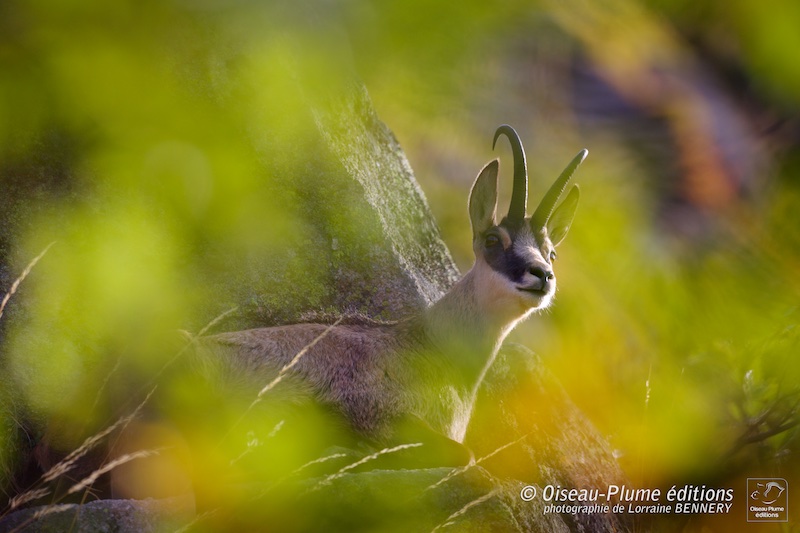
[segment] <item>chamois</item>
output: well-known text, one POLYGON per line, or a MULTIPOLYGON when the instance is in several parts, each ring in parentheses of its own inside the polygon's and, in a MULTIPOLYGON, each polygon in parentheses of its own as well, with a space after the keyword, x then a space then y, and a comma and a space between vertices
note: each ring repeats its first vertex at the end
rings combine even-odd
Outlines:
POLYGON ((474 265, 441 299, 416 315, 398 322, 384 323, 367 320, 343 321, 331 327, 323 324, 306 323, 225 333, 202 338, 198 342, 207 355, 236 375, 256 380, 263 385, 271 382, 284 367, 291 366, 281 383, 270 394, 313 399, 338 411, 357 434, 377 444, 396 443, 407 437, 398 428, 412 426, 460 443, 464 438, 478 388, 506 335, 519 321, 551 304, 557 286, 553 268, 556 247, 562 242, 572 222, 579 198, 579 188, 574 185, 562 203, 555 208, 571 176, 589 152, 582 150, 556 180, 530 218, 526 213, 528 179, 525 152, 514 128, 504 124, 496 130, 492 147, 503 134, 510 140, 514 161, 513 191, 508 214, 498 223, 496 219, 499 159, 489 162, 480 172, 472 186, 468 206, 473 235, 474 265), (299 359, 295 355, 309 346, 299 359))

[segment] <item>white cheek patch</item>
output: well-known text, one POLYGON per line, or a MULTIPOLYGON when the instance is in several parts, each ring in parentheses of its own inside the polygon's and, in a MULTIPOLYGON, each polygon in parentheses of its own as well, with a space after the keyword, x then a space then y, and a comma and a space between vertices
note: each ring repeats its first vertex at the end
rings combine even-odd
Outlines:
MULTIPOLYGON (((540 244, 532 234, 518 236, 514 243, 514 253, 524 260, 531 266, 538 266, 545 270, 553 271, 552 265, 545 257, 542 252, 542 249, 548 250, 551 249, 549 240, 546 236, 542 236, 543 242, 540 244)), ((554 279, 548 283, 548 288, 547 292, 541 295, 539 300, 530 309, 543 309, 549 306, 554 298, 556 287, 556 280, 554 279)), ((538 282, 538 278, 526 270, 519 284, 511 283, 518 292, 520 286, 530 286, 538 282)), ((530 296, 528 300, 530 303, 530 296)))
POLYGON ((500 296, 500 293, 506 292, 513 293, 516 289, 516 284, 504 275, 503 274, 492 269, 488 264, 484 263, 486 269, 483 286, 496 296, 500 296))
POLYGON ((476 262, 475 266, 479 271, 479 284, 476 288, 476 294, 483 309, 496 316, 516 316, 521 314, 548 307, 553 297, 553 290, 543 295, 538 300, 529 293, 520 290, 519 285, 513 282, 505 276, 495 271, 485 262, 476 262))
MULTIPOLYGON (((552 247, 546 235, 536 236, 529 231, 522 230, 509 243, 513 257, 505 267, 510 267, 513 274, 501 270, 497 271, 476 252, 478 258, 475 267, 479 273, 479 287, 475 287, 485 309, 502 314, 512 311, 517 313, 543 309, 549 306, 554 296, 556 284, 554 278, 548 282, 546 292, 535 292, 531 290, 542 288, 542 278, 531 273, 531 268, 539 268, 545 272, 552 271, 552 266, 541 250, 549 251, 552 247)), ((498 232, 505 248, 507 239, 511 237, 504 231, 498 232)))
POLYGON ((481 300, 483 300, 483 305, 490 307, 498 304, 500 307, 509 305, 509 300, 519 298, 517 285, 504 275, 492 269, 491 266, 483 261, 479 261, 474 265, 478 271, 478 286, 476 286, 476 292, 481 300))

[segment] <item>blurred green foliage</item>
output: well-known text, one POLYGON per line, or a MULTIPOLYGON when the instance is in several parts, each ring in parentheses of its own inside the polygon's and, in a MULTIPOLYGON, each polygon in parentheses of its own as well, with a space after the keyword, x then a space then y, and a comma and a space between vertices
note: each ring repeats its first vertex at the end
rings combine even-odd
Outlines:
MULTIPOLYGON (((24 282, 18 310, 3 317, 3 417, 0 421, 0 463, 13 464, 13 427, 21 413, 38 419, 67 450, 141 401, 153 377, 181 348, 175 329, 198 331, 220 313, 251 296, 234 272, 246 258, 289 286, 313 277, 324 290, 325 276, 298 258, 272 259, 287 241, 313 242, 294 203, 305 188, 281 170, 292 170, 287 144, 301 143, 308 126, 297 122, 304 102, 286 61, 306 65, 313 86, 339 83, 341 65, 355 64, 380 114, 406 150, 457 263, 465 270, 472 260, 465 198, 475 173, 492 156, 510 160, 503 147, 491 153, 491 134, 499 123, 513 123, 527 144, 533 199, 578 149, 587 146, 591 156, 578 175, 584 197, 574 227, 558 255, 559 296, 553 310, 526 323, 513 337, 541 353, 574 400, 610 439, 629 475, 638 483, 666 484, 691 478, 740 479, 743 471, 788 477, 797 475, 797 432, 800 239, 800 192, 797 123, 791 118, 800 104, 799 6, 787 0, 699 4, 688 2, 505 2, 338 2, 75 2, 11 0, 0 5, 0 142, 3 290, 49 242, 57 242, 24 282), (640 114, 666 125, 671 142, 663 159, 647 159, 631 140, 649 132, 593 125, 573 98, 578 67, 592 72, 640 114), (761 155, 760 171, 734 178, 737 161, 724 159, 725 142, 761 155), (746 124, 747 137, 724 139, 713 124, 722 112, 746 124), (704 203, 706 185, 732 183, 751 182, 704 203), (670 195, 680 195, 684 209, 663 217, 670 195), (660 165, 678 160, 678 172, 671 174, 660 165), (720 111, 715 96, 734 103, 720 111)), ((210 472, 224 470, 224 458, 248 446, 245 434, 227 450, 207 441, 210 472)), ((178 381, 172 391, 177 406, 190 395, 199 406, 218 397, 196 398, 201 385, 178 381)), ((230 426, 250 402, 237 398, 220 414, 230 426)), ((0 484, 7 483, 10 467, 0 470, 0 484)), ((311 307, 322 297, 307 295, 311 307)))
MULTIPOLYGON (((462 201, 476 169, 490 156, 486 132, 502 121, 514 124, 526 140, 533 200, 577 148, 587 146, 591 154, 576 179, 583 186, 582 205, 559 259, 560 293, 552 312, 528 321, 512 336, 543 355, 572 397, 610 439, 629 475, 639 484, 714 479, 735 483, 745 471, 796 477, 798 461, 790 451, 797 442, 797 405, 800 364, 797 360, 799 225, 797 137, 797 67, 791 56, 800 38, 791 28, 798 12, 792 2, 714 4, 618 1, 593 3, 565 2, 506 6, 453 34, 443 30, 429 40, 407 40, 401 24, 354 30, 361 38, 372 35, 368 58, 391 56, 394 61, 363 71, 379 111, 404 144, 456 260, 464 270, 471 264, 470 234, 462 201), (633 109, 646 118, 637 123, 592 120, 587 114, 600 112, 590 93, 575 88, 586 80, 569 69, 588 70, 614 88, 624 105, 607 112, 626 116, 633 109), (653 149, 636 138, 648 139, 659 122, 667 127, 666 142, 653 149), (439 38, 459 43, 461 53, 453 56, 439 38), (433 73, 424 68, 434 57, 441 61, 433 73), (669 213, 677 195, 686 205, 669 213), (748 155, 737 161, 727 151, 748 155)), ((415 5, 422 32, 436 19, 436 8, 415 5)), ((508 156, 500 146, 497 151, 508 169, 508 156)))
MULTIPOLYGON (((18 308, 4 316, 3 375, 4 400, 2 484, 7 487, 13 467, 13 439, 7 428, 34 419, 25 446, 47 436, 53 447, 66 453, 137 405, 183 344, 176 331, 185 327, 195 332, 248 294, 247 284, 234 281, 231 272, 259 262, 270 265, 288 234, 302 243, 306 230, 289 198, 295 191, 274 192, 281 159, 274 154, 308 128, 290 120, 299 103, 285 66, 298 47, 290 32, 261 34, 255 27, 276 27, 279 14, 270 6, 241 9, 205 9, 177 4, 4 2, 0 48, 2 106, 0 112, 0 159, 2 166, 2 254, 4 289, 51 240, 56 242, 22 286, 18 308)), ((309 285, 318 273, 293 265, 290 256, 277 273, 286 284, 299 277, 309 285)))

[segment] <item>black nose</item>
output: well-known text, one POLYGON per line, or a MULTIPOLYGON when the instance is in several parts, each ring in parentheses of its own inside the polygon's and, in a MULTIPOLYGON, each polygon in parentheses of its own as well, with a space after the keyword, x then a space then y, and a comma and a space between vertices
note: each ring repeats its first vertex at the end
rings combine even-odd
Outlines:
POLYGON ((554 279, 554 275, 552 271, 547 271, 542 268, 538 266, 530 268, 529 272, 536 278, 540 279, 543 284, 554 279))

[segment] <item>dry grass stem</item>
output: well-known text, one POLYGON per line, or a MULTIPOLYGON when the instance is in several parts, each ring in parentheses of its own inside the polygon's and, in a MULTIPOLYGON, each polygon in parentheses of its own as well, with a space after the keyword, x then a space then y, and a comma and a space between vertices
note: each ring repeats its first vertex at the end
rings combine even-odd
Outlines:
POLYGON ((50 505, 38 510, 29 518, 22 523, 18 525, 13 529, 10 530, 6 533, 17 533, 27 531, 36 530, 28 527, 34 522, 40 518, 48 515, 63 511, 65 511, 76 508, 74 504, 63 504, 59 505, 50 505))
POLYGON ((347 472, 375 459, 383 455, 397 452, 406 449, 418 447, 424 445, 421 443, 413 443, 400 445, 390 448, 386 448, 363 458, 356 462, 348 465, 344 467, 335 473, 325 478, 311 489, 311 491, 315 491, 341 477, 347 472))
POLYGON ((345 317, 340 317, 309 343, 298 352, 289 363, 283 366, 276 377, 270 383, 260 390, 253 402, 246 408, 239 418, 228 430, 219 442, 224 441, 243 421, 249 412, 261 401, 262 397, 279 383, 290 369, 312 348, 335 328, 345 317))
POLYGON ((114 366, 107 374, 103 382, 97 390, 94 401, 92 407, 90 411, 94 411, 98 407, 100 403, 103 398, 104 393, 110 382, 112 377, 117 371, 120 367, 122 362, 122 357, 118 357, 114 366))
POLYGON ((347 454, 341 453, 336 453, 331 455, 316 459, 308 462, 303 465, 292 471, 290 475, 295 475, 299 473, 305 469, 316 464, 327 462, 327 461, 343 457, 346 457, 347 454))
POLYGON ((279 479, 273 483, 265 490, 252 499, 256 500, 266 496, 271 491, 276 487, 295 476, 307 468, 316 464, 327 462, 327 461, 348 456, 343 453, 336 453, 331 455, 316 459, 308 462, 297 468, 287 475, 279 479))
POLYGON ((447 518, 445 522, 435 527, 431 532, 432 533, 455 524, 454 520, 463 515, 470 509, 483 503, 490 499, 499 493, 501 489, 498 488, 479 498, 470 502, 447 518))
POLYGON ((186 338, 187 342, 179 351, 162 366, 148 382, 149 385, 158 380, 160 376, 184 354, 195 342, 197 338, 202 336, 210 329, 226 317, 239 309, 237 305, 223 312, 213 319, 200 330, 196 336, 184 330, 179 330, 180 333, 186 338))
POLYGON ((201 514, 196 517, 188 523, 173 532, 174 533, 184 533, 190 530, 199 523, 203 521, 217 513, 220 509, 212 509, 201 514))
POLYGON ((113 424, 102 431, 88 438, 75 450, 45 473, 42 477, 43 482, 49 482, 69 471, 73 467, 76 462, 93 448, 104 438, 118 428, 127 426, 128 423, 138 416, 139 412, 149 400, 154 393, 156 389, 154 388, 129 416, 120 418, 113 424))
POLYGON ((27 277, 38 262, 55 243, 55 240, 45 247, 43 251, 32 260, 26 267, 21 274, 12 284, 10 289, 6 294, 0 304, 0 318, 2 318, 5 309, 10 299, 16 292, 22 282, 27 277))
MULTIPOLYGON (((233 465, 251 452, 257 447, 263 444, 255 435, 254 432, 247 432, 248 441, 245 450, 232 460, 229 463, 233 465)), ((283 426, 285 421, 281 419, 273 428, 267 436, 266 439, 274 438, 276 434, 280 431, 283 426)))
POLYGON ((85 478, 78 483, 74 485, 68 490, 67 494, 72 494, 81 490, 91 485, 102 475, 112 470, 117 467, 134 460, 150 457, 158 454, 163 448, 149 450, 144 450, 123 455, 108 463, 85 478))
POLYGON ((256 399, 250 407, 251 408, 261 399, 263 395, 276 386, 283 378, 287 372, 293 368, 302 357, 319 342, 324 338, 342 321, 344 317, 341 317, 330 325, 314 339, 297 353, 289 363, 282 367, 277 376, 266 386, 259 392, 256 399))
POLYGON ((248 406, 237 421, 233 424, 220 441, 221 442, 230 435, 233 430, 239 426, 251 410, 261 401, 262 397, 279 383, 280 383, 288 371, 312 348, 333 330, 345 317, 340 317, 309 343, 305 346, 294 356, 290 362, 282 367, 278 374, 270 383, 260 390, 253 402, 248 406))
POLYGON ((9 510, 13 510, 18 507, 24 504, 37 499, 41 498, 50 494, 50 490, 45 488, 41 489, 37 489, 29 491, 14 497, 9 502, 9 510))
POLYGON ((437 482, 425 488, 425 491, 433 489, 441 485, 454 477, 487 460, 508 448, 526 439, 530 433, 528 433, 519 438, 500 447, 490 453, 489 454, 478 459, 473 463, 465 466, 453 469, 451 472, 437 482))
POLYGON ((284 420, 280 420, 276 425, 270 432, 267 436, 267 440, 268 439, 274 438, 277 433, 281 430, 285 422, 284 420))
POLYGON ((75 504, 60 504, 58 505, 50 505, 43 509, 37 510, 32 517, 32 520, 35 520, 47 515, 70 510, 76 508, 75 504))
POLYGON ((204 327, 199 331, 196 337, 202 337, 213 327, 225 318, 239 309, 238 305, 231 308, 223 312, 213 319, 204 327))

